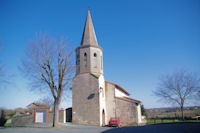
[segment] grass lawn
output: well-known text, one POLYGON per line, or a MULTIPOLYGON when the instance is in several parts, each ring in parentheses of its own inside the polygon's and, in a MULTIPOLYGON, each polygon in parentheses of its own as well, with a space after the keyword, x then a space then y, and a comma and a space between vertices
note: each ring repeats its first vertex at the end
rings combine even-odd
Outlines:
POLYGON ((149 120, 147 120, 147 124, 155 124, 168 123, 174 123, 187 122, 200 122, 200 120, 183 120, 185 121, 181 120, 179 120, 173 119, 175 120, 165 119, 163 120, 159 119, 155 120, 151 119, 149 120))
POLYGON ((3 125, 6 127, 11 127, 13 125, 11 123, 7 123, 3 125))

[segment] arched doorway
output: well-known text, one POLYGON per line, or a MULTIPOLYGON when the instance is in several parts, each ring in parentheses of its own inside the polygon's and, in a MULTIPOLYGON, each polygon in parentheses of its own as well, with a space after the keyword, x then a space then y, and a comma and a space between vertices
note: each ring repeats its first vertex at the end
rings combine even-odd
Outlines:
POLYGON ((105 112, 103 108, 102 115, 102 126, 105 126, 105 112))

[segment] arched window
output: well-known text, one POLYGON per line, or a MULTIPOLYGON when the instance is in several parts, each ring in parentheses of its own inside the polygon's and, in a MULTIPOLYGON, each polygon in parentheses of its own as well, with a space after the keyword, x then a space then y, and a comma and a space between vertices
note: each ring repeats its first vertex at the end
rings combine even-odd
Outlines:
POLYGON ((94 67, 97 68, 97 55, 98 54, 94 53, 94 67))
POLYGON ((87 64, 87 53, 84 53, 84 65, 86 68, 87 64))

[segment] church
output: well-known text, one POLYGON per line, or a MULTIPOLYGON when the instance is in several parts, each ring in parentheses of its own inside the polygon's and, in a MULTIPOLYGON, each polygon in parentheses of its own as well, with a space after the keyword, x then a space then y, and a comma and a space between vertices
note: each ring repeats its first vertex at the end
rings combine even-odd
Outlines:
POLYGON ((142 122, 141 117, 141 102, 130 97, 130 94, 123 88, 117 84, 104 80, 103 61, 103 50, 101 46, 99 46, 97 40, 91 17, 89 10, 88 12, 80 46, 76 50, 76 74, 73 80, 72 93, 72 123, 103 126, 108 125, 109 120, 113 117, 117 117, 120 119, 121 125, 138 125, 142 122))

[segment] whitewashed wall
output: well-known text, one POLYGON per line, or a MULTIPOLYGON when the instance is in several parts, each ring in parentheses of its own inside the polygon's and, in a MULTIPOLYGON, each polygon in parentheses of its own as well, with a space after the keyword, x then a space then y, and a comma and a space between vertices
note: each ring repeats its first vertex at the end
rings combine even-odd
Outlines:
POLYGON ((139 125, 141 122, 142 124, 142 120, 141 109, 141 105, 139 103, 137 106, 137 117, 139 125))
POLYGON ((129 97, 129 96, 125 94, 125 93, 121 91, 117 88, 115 88, 115 96, 118 97, 129 97))
POLYGON ((105 82, 104 77, 102 74, 99 78, 99 99, 100 105, 99 103, 100 107, 100 112, 99 110, 100 116, 99 114, 100 118, 100 125, 101 127, 103 123, 102 120, 102 114, 104 108, 105 116, 105 122, 107 122, 107 116, 106 111, 107 113, 106 108, 106 103, 105 96, 106 98, 105 91, 105 82), (101 88, 103 89, 100 89, 101 88))

